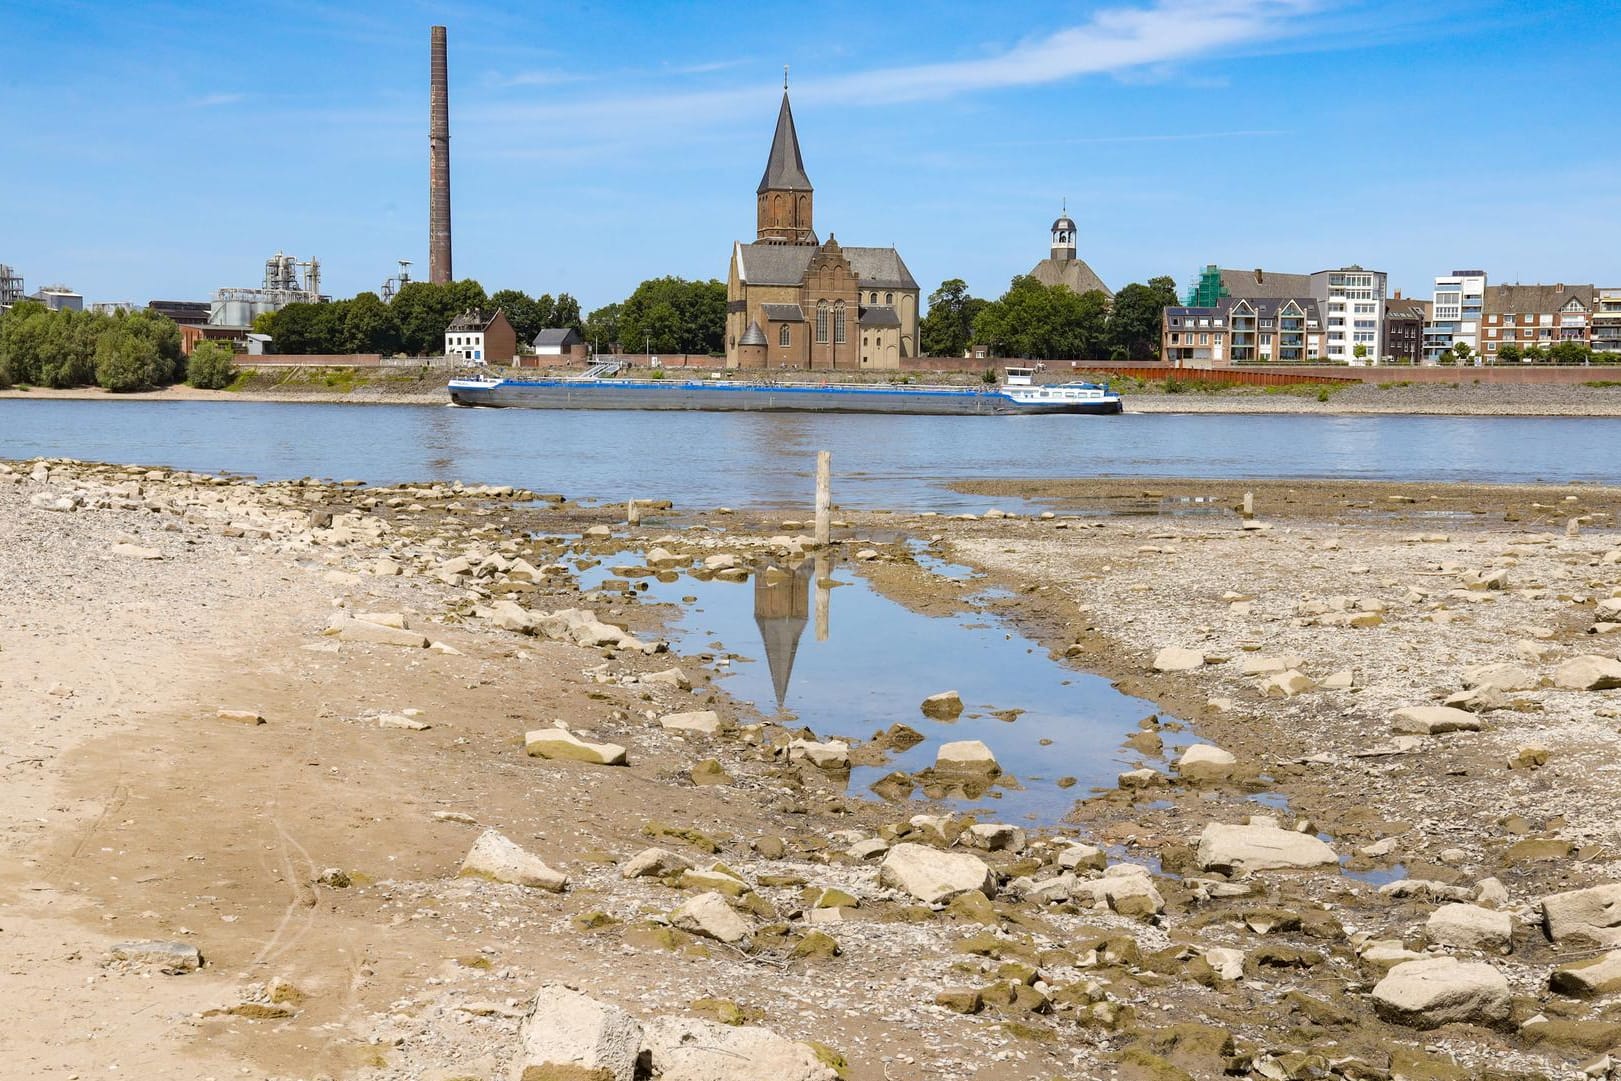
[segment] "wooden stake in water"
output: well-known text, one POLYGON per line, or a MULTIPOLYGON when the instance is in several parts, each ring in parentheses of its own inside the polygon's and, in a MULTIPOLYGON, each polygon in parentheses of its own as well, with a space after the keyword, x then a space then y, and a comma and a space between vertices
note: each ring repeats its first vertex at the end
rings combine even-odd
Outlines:
POLYGON ((826 553, 820 553, 814 559, 814 607, 815 639, 821 643, 829 639, 830 577, 830 562, 826 553))
POLYGON ((627 503, 627 508, 626 512, 628 524, 634 526, 639 525, 641 512, 640 508, 639 501, 635 499, 630 499, 627 503))
POLYGON ((819 451, 817 459, 816 495, 815 500, 815 543, 820 547, 826 547, 830 540, 830 521, 831 505, 830 482, 830 465, 831 455, 829 451, 819 451))

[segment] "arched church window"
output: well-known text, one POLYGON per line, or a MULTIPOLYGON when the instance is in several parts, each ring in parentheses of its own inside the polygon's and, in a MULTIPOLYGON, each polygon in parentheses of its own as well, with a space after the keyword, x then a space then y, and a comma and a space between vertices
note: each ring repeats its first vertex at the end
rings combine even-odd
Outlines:
POLYGON ((890 292, 885 294, 885 304, 891 306, 894 304, 894 294, 890 292))
POLYGON ((829 307, 826 301, 818 301, 816 308, 816 323, 815 336, 817 343, 828 343, 828 315, 829 307))
POLYGON ((787 325, 782 325, 779 331, 779 346, 788 348, 791 344, 791 328, 787 325))
POLYGON ((845 304, 841 301, 834 306, 834 341, 838 344, 846 343, 846 331, 845 304))

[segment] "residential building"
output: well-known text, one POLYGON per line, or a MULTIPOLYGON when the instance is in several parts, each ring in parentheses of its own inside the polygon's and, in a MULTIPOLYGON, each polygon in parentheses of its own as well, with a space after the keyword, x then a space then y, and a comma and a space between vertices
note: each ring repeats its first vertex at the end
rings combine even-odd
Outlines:
POLYGON ((757 239, 751 243, 734 243, 727 279, 726 362, 728 368, 793 367, 821 369, 899 368, 901 359, 917 355, 920 289, 897 251, 892 248, 842 247, 831 233, 827 242, 819 242, 813 225, 813 190, 805 170, 786 88, 766 166, 757 191, 757 239))
POLYGON ((1595 288, 1592 320, 1592 337, 1591 346, 1594 352, 1621 353, 1621 288, 1595 288))
POLYGON ((1430 302, 1403 297, 1398 289, 1393 296, 1384 302, 1384 321, 1379 355, 1383 363, 1420 364, 1423 358, 1424 329, 1430 318, 1430 302))
POLYGON ((1319 301, 1325 324, 1323 359, 1333 363, 1356 364, 1376 363, 1382 358, 1383 333, 1387 278, 1386 272, 1369 270, 1357 265, 1321 271, 1311 274, 1308 295, 1319 301))
POLYGON ((1483 315, 1487 276, 1484 270, 1461 270, 1435 279, 1431 322, 1425 328, 1424 353, 1425 363, 1436 364, 1442 354, 1458 344, 1464 344, 1473 352, 1478 353, 1480 342, 1479 332, 1483 315))
POLYGON ((1591 341, 1591 320, 1595 299, 1593 285, 1500 285, 1487 288, 1481 341, 1478 350, 1486 364, 1492 362, 1503 346, 1512 345, 1523 351, 1533 347, 1545 350, 1561 342, 1572 341, 1588 346, 1591 341))
POLYGON ((445 356, 453 360, 481 365, 490 364, 510 364, 516 352, 516 333, 502 310, 498 309, 491 314, 479 309, 470 309, 450 320, 445 333, 445 356))
POLYGON ((584 339, 578 331, 572 328, 547 328, 539 331, 533 340, 532 347, 535 355, 545 357, 570 357, 577 351, 584 352, 584 339))
POLYGON ((1113 293, 1085 261, 1077 257, 1076 224, 1065 211, 1052 225, 1050 255, 1035 265, 1028 275, 1047 286, 1064 285, 1078 295, 1093 291, 1101 292, 1112 301, 1113 293))
POLYGON ((1299 363, 1319 361, 1325 342, 1325 330, 1318 300, 1309 297, 1257 298, 1223 297, 1210 307, 1166 307, 1163 318, 1162 354, 1168 362, 1178 367, 1207 368, 1259 363, 1299 363))

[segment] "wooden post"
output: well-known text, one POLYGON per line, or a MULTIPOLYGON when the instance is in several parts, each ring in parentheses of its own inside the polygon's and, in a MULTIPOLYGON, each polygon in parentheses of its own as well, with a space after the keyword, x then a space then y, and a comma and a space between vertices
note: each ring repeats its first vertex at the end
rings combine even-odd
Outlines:
POLYGON ((826 553, 820 553, 814 559, 814 606, 815 640, 825 642, 829 637, 830 584, 828 584, 830 572, 830 562, 826 553))
POLYGON ((826 548, 830 540, 831 503, 830 484, 830 451, 818 451, 817 464, 815 510, 815 542, 819 547, 826 548))
POLYGON ((627 502, 626 519, 628 524, 634 526, 639 525, 640 521, 640 510, 639 501, 635 499, 631 499, 627 502))
POLYGON ((1246 491, 1243 498, 1243 508, 1242 515, 1245 520, 1252 519, 1254 515, 1254 507, 1253 492, 1246 491))

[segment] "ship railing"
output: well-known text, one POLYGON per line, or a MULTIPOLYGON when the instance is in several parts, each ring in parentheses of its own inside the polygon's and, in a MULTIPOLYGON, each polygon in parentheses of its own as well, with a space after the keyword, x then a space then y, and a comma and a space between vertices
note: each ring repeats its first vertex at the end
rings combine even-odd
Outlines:
POLYGON ((620 360, 610 360, 592 364, 577 377, 581 379, 598 379, 610 377, 618 373, 624 367, 624 362, 620 360))

